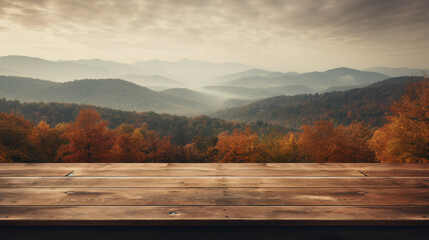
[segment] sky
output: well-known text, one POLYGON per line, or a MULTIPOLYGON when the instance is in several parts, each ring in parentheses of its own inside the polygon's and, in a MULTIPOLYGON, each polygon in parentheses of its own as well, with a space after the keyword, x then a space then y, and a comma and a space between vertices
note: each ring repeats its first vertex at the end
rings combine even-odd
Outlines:
POLYGON ((263 66, 272 70, 287 71, 319 71, 337 67, 367 68, 375 66, 429 68, 428 58, 429 52, 429 0, 424 0, 0 0, 0 56, 11 55, 24 55, 53 60, 66 60, 98 58, 128 63, 145 60, 157 59, 167 61, 176 61, 183 58, 216 62, 235 62, 263 66))

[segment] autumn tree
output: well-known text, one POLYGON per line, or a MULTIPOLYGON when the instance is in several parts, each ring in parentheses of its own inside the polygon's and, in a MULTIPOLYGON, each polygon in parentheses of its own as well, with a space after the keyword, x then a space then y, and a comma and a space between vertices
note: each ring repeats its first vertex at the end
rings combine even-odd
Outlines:
POLYGON ((303 131, 298 142, 299 149, 306 157, 309 161, 314 162, 333 162, 337 160, 337 156, 332 155, 338 147, 336 146, 338 135, 333 126, 333 122, 322 121, 314 122, 314 126, 303 125, 302 127, 303 131))
POLYGON ((343 140, 346 145, 347 150, 347 154, 345 157, 349 158, 348 162, 371 162, 375 161, 375 156, 374 151, 370 149, 369 141, 372 137, 373 133, 363 122, 358 122, 354 121, 343 129, 343 140))
POLYGON ((161 137, 154 131, 145 130, 142 128, 135 128, 130 135, 129 128, 123 125, 120 130, 114 146, 111 151, 116 160, 122 162, 174 162, 177 154, 177 148, 173 145, 168 137, 161 137))
POLYGON ((412 163, 429 162, 429 81, 426 76, 424 81, 409 83, 405 93, 402 98, 393 105, 391 109, 392 115, 388 119, 388 124, 376 131, 371 141, 371 148, 375 151, 376 157, 379 161, 391 163, 396 162, 405 163, 407 162, 412 163))
POLYGON ((183 151, 185 161, 188 162, 214 162, 215 160, 216 155, 216 151, 215 147, 218 140, 217 137, 206 137, 201 135, 197 135, 197 136, 193 138, 193 142, 184 146, 182 151, 183 151))
POLYGON ((281 162, 297 162, 302 161, 301 155, 298 148, 298 141, 296 133, 290 132, 280 141, 280 150, 281 162))
POLYGON ((69 126, 68 124, 58 124, 56 127, 52 128, 45 122, 41 121, 32 131, 29 137, 31 143, 35 151, 35 155, 37 156, 38 161, 48 162, 52 162, 57 161, 57 152, 61 145, 66 143, 67 140, 62 135, 68 130, 69 126))
POLYGON ((259 141, 258 148, 261 152, 261 159, 266 162, 282 162, 283 158, 281 155, 280 151, 282 143, 282 134, 276 131, 271 131, 271 132, 259 138, 259 141))
POLYGON ((371 137, 371 131, 361 123, 354 122, 346 127, 342 125, 334 127, 332 122, 322 121, 314 122, 314 126, 303 125, 303 131, 298 142, 299 149, 309 161, 314 162, 368 162, 373 161, 374 155, 367 142, 371 137))
POLYGON ((268 134, 260 138, 260 142, 258 145, 258 149, 260 152, 261 157, 261 161, 266 162, 299 162, 300 160, 297 142, 297 138, 295 133, 291 132, 283 136, 280 132, 273 131, 268 134))
POLYGON ((32 150, 30 141, 29 136, 32 130, 33 126, 30 122, 24 119, 23 117, 12 114, 0 113, 0 161, 5 162, 26 162, 34 160, 31 155, 32 155, 32 150))
POLYGON ((62 135, 70 142, 61 146, 58 152, 59 159, 66 162, 106 162, 113 161, 109 152, 114 143, 114 136, 111 130, 107 129, 108 122, 102 120, 100 115, 94 108, 88 108, 80 110, 75 122, 71 123, 70 130, 66 132, 62 135))
POLYGON ((257 144, 258 136, 255 132, 254 134, 248 125, 246 129, 242 130, 234 129, 232 133, 228 135, 228 132, 223 132, 218 135, 218 141, 215 147, 218 152, 217 159, 218 157, 218 162, 257 162, 259 154, 257 148, 257 144))

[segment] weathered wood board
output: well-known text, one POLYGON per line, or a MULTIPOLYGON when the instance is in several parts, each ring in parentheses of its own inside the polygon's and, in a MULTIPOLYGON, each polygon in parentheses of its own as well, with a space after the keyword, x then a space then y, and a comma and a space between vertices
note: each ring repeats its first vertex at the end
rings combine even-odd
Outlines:
POLYGON ((84 163, 80 164, 58 163, 22 164, 15 163, 1 163, 0 168, 0 225, 8 226, 17 225, 71 225, 140 225, 144 226, 185 225, 280 225, 284 226, 309 225, 320 226, 331 225, 429 225, 429 164, 312 164, 266 163, 232 164, 204 163, 200 164, 160 163, 133 164, 121 163, 84 163))

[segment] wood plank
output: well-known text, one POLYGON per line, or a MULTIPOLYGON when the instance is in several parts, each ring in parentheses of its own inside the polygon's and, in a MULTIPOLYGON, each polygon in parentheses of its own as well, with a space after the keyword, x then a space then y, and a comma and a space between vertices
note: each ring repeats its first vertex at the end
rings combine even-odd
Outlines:
POLYGON ((0 169, 0 177, 11 177, 20 176, 25 177, 23 176, 42 177, 48 176, 53 177, 61 177, 65 176, 71 172, 73 170, 62 169, 58 169, 52 168, 54 169, 45 169, 41 170, 35 169, 30 169, 10 170, 6 170, 0 169))
POLYGON ((0 208, 0 225, 30 224, 75 225, 107 224, 114 225, 152 225, 175 224, 206 224, 210 221, 219 221, 229 225, 236 223, 247 224, 254 222, 265 222, 272 225, 278 224, 283 225, 343 225, 356 224, 375 225, 379 224, 386 225, 403 225, 408 223, 428 225, 429 207, 425 206, 306 206, 269 206, 265 207, 251 206, 236 206, 232 207, 206 206, 193 207, 185 206, 48 206, 6 206, 0 208))
POLYGON ((78 188, 95 187, 101 188, 110 187, 162 187, 169 188, 180 187, 193 188, 197 187, 202 188, 224 187, 227 188, 248 187, 253 188, 258 187, 262 188, 299 187, 306 188, 337 187, 344 188, 348 187, 355 188, 372 188, 376 187, 381 188, 429 188, 429 177, 425 178, 398 178, 382 177, 378 178, 364 177, 333 177, 329 178, 323 177, 224 177, 182 177, 180 178, 172 177, 76 177, 0 177, 0 188, 13 188, 30 187, 34 188, 41 187, 74 187, 78 188))
POLYGON ((5 170, 18 170, 37 169, 41 170, 44 169, 63 169, 86 168, 100 168, 121 169, 128 169, 137 168, 150 170, 151 169, 155 170, 164 169, 170 164, 168 163, 0 163, 0 169, 5 170))
POLYGON ((255 206, 292 205, 367 205, 429 205, 429 191, 423 188, 301 188, 0 188, 0 205, 195 205, 225 205, 236 206, 251 205, 255 206))
POLYGON ((404 164, 404 166, 396 164, 286 164, 273 164, 258 163, 238 164, 224 164, 212 163, 194 164, 166 163, 162 164, 150 163, 103 163, 99 164, 93 163, 78 163, 72 164, 50 163, 32 164, 12 163, 10 164, 4 163, 0 165, 0 177, 15 176, 26 176, 30 177, 41 176, 64 176, 73 171, 74 176, 182 176, 262 176, 338 176, 357 176, 386 177, 429 177, 429 164, 404 164))
POLYGON ((234 176, 241 177, 245 176, 256 177, 294 176, 306 177, 361 177, 365 174, 372 177, 385 177, 389 176, 396 177, 429 177, 429 170, 409 170, 407 169, 379 171, 375 170, 371 171, 366 169, 364 172, 357 170, 344 170, 340 169, 336 170, 311 169, 297 170, 256 170, 252 171, 230 170, 158 170, 160 171, 152 170, 128 169, 125 170, 121 169, 112 170, 92 169, 76 169, 73 176, 79 177, 77 176, 179 176, 177 177, 186 176, 190 177, 193 176, 234 176))
POLYGON ((335 169, 339 168, 346 169, 358 169, 362 170, 375 169, 379 170, 394 169, 402 169, 425 170, 429 170, 429 163, 265 163, 268 169, 276 169, 283 170, 291 168, 298 169, 306 168, 329 169, 335 169))
MULTIPOLYGON (((96 176, 117 177, 132 176, 173 177, 222 176, 237 176, 241 177, 246 176, 259 177, 268 176, 266 177, 277 176, 313 176, 327 177, 331 176, 340 177, 359 177, 364 176, 359 171, 353 170, 286 170, 266 171, 262 170, 258 171, 221 170, 144 170, 136 168, 134 169, 76 169, 62 170, 54 169, 50 170, 46 169, 8 170, 4 170, 0 169, 0 177, 47 177, 64 176, 73 171, 73 177, 87 177, 96 176)), ((402 175, 407 176, 405 172, 402 175)), ((407 175, 412 175, 411 173, 407 175)))
POLYGON ((401 169, 383 170, 370 169, 361 171, 369 177, 387 177, 385 176, 396 177, 408 176, 413 177, 429 177, 429 171, 425 170, 415 170, 401 169))
POLYGON ((219 176, 231 176, 243 177, 247 176, 254 177, 298 176, 303 177, 360 177, 365 175, 371 177, 429 177, 429 170, 404 170, 398 169, 381 171, 375 170, 366 170, 362 171, 356 170, 321 170, 317 169, 311 170, 277 170, 273 171, 269 170, 251 171, 227 170, 142 170, 137 168, 133 169, 78 169, 38 169, 16 170, 6 170, 0 169, 0 177, 58 177, 65 176, 72 172, 74 177, 83 176, 81 177, 100 176, 122 177, 127 176, 148 176, 157 177, 167 176, 174 177, 219 176))
POLYGON ((425 170, 429 170, 429 164, 422 164, 404 163, 398 164, 376 163, 191 163, 193 164, 185 163, 0 163, 0 169, 5 170, 36 169, 54 169, 64 168, 73 170, 77 168, 80 169, 129 169, 138 168, 144 170, 162 170, 160 169, 191 170, 197 169, 204 170, 240 170, 244 171, 251 170, 255 170, 259 171, 264 169, 271 170, 302 170, 307 169, 330 170, 336 170, 340 169, 351 170, 363 170, 374 169, 378 170, 393 169, 404 169, 425 170))

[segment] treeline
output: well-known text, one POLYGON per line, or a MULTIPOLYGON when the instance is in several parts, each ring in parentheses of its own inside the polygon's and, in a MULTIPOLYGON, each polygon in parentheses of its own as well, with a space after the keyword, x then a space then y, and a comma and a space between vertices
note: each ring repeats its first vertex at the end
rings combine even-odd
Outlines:
MULTIPOLYGON (((378 130, 372 130, 363 122, 353 122, 346 126, 342 125, 336 126, 330 121, 318 121, 311 125, 302 125, 302 131, 291 131, 286 134, 274 128, 268 133, 254 131, 248 125, 243 128, 236 127, 231 131, 224 131, 217 134, 195 135, 189 143, 182 143, 173 142, 170 136, 161 134, 152 128, 148 122, 123 123, 113 128, 108 128, 108 124, 95 108, 82 108, 73 122, 61 123, 51 126, 42 120, 36 126, 22 116, 11 113, 0 113, 0 161, 5 162, 173 162, 428 162, 429 154, 429 80, 409 84, 403 97, 391 107, 392 115, 387 119, 388 123, 378 130)), ((209 125, 213 123, 203 121, 200 126, 209 125)))

